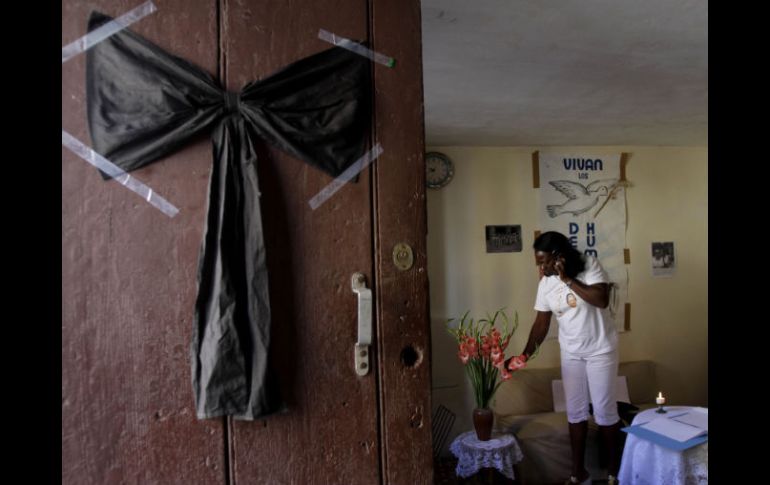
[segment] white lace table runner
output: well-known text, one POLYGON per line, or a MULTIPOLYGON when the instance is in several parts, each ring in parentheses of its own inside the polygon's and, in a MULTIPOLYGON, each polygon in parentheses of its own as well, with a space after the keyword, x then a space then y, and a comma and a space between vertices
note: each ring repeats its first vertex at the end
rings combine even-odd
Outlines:
POLYGON ((489 441, 479 441, 474 430, 460 435, 450 444, 450 450, 458 459, 456 474, 464 479, 479 472, 483 468, 496 468, 503 475, 513 480, 514 476, 513 465, 521 461, 524 457, 514 436, 510 434, 494 433, 489 441))

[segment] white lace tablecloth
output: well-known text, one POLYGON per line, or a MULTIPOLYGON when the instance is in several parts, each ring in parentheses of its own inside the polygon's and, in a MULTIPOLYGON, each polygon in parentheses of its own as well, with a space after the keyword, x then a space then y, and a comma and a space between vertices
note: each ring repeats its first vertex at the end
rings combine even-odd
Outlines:
MULTIPOLYGON (((669 449, 629 433, 626 438, 618 480, 622 485, 653 485, 666 484, 677 485, 681 484, 688 485, 695 484, 706 485, 708 481, 708 441, 687 450, 677 451, 669 449)), ((646 423, 659 416, 652 408, 639 413, 634 419, 632 424, 636 425, 646 423)), ((670 413, 676 410, 686 410, 692 408, 685 406, 668 406, 664 408, 670 413)))
POLYGON ((513 465, 519 462, 524 458, 518 443, 513 435, 493 432, 491 439, 487 441, 479 441, 474 430, 457 436, 450 446, 450 450, 458 459, 456 473, 459 477, 466 478, 478 473, 481 468, 495 468, 503 475, 513 480, 514 476, 513 465))

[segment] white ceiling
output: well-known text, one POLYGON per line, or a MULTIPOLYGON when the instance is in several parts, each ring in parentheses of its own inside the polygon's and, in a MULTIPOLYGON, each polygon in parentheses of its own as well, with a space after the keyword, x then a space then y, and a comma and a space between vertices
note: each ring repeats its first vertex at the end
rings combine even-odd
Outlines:
POLYGON ((422 23, 426 144, 435 146, 458 145, 504 146, 639 145, 707 146, 708 117, 708 81, 707 0, 422 0, 422 23))

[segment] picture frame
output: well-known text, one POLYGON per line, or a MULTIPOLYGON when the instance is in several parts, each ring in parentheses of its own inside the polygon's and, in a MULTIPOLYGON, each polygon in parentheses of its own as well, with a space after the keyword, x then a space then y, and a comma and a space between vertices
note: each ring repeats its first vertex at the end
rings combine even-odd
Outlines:
POLYGON ((651 242, 651 268, 653 277, 671 277, 675 274, 676 266, 675 246, 673 241, 668 241, 664 242, 651 242))
POLYGON ((485 229, 486 243, 486 253, 492 253, 521 252, 522 248, 521 225, 487 225, 485 229))

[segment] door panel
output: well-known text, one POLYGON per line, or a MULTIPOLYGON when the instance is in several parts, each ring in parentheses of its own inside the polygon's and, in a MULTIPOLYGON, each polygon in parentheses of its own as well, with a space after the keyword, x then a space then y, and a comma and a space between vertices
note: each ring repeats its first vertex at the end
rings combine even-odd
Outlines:
MULTIPOLYGON (((78 485, 116 483, 210 484, 225 483, 225 442, 223 420, 197 421, 192 400, 189 357, 198 252, 204 218, 207 180, 211 164, 211 143, 206 139, 190 145, 169 157, 132 174, 176 205, 181 212, 172 220, 118 183, 103 181, 94 167, 62 148, 62 483, 78 485)), ((157 3, 159 10, 134 24, 131 28, 164 48, 215 73, 217 64, 216 1, 196 0, 194 9, 187 0, 166 0, 157 3)), ((62 127, 84 143, 91 144, 86 127, 85 57, 84 53, 62 65, 62 127)), ((85 34, 87 21, 92 8, 116 17, 138 6, 136 1, 62 1, 62 46, 85 34)))
POLYGON ((384 150, 375 167, 377 299, 381 380, 380 392, 383 454, 386 465, 383 471, 383 482, 393 484, 433 484, 431 440, 430 365, 430 329, 428 313, 428 290, 426 248, 427 223, 426 218, 421 40, 420 3, 412 0, 372 0, 374 49, 396 59, 396 68, 390 69, 379 66, 374 70, 376 135, 384 150), (413 249, 414 265, 408 270, 397 269, 393 261, 393 247, 403 242, 413 249))
MULTIPOLYGON (((349 183, 314 211, 307 202, 333 180, 330 176, 265 144, 258 163, 271 289, 273 354, 270 359, 276 367, 289 412, 254 423, 232 421, 232 445, 234 484, 265 483, 375 483, 379 482, 376 373, 358 378, 353 366, 353 346, 357 338, 357 299, 351 288, 351 277, 356 271, 365 274, 370 288, 372 280, 371 192, 369 169, 363 171, 357 183, 349 183)), ((320 27, 350 38, 367 39, 367 14, 365 2, 348 0, 333 2, 266 2, 260 1, 224 2, 222 38, 225 64, 223 71, 229 90, 240 90, 246 82, 267 77, 290 63, 332 47, 317 37, 320 27)))

